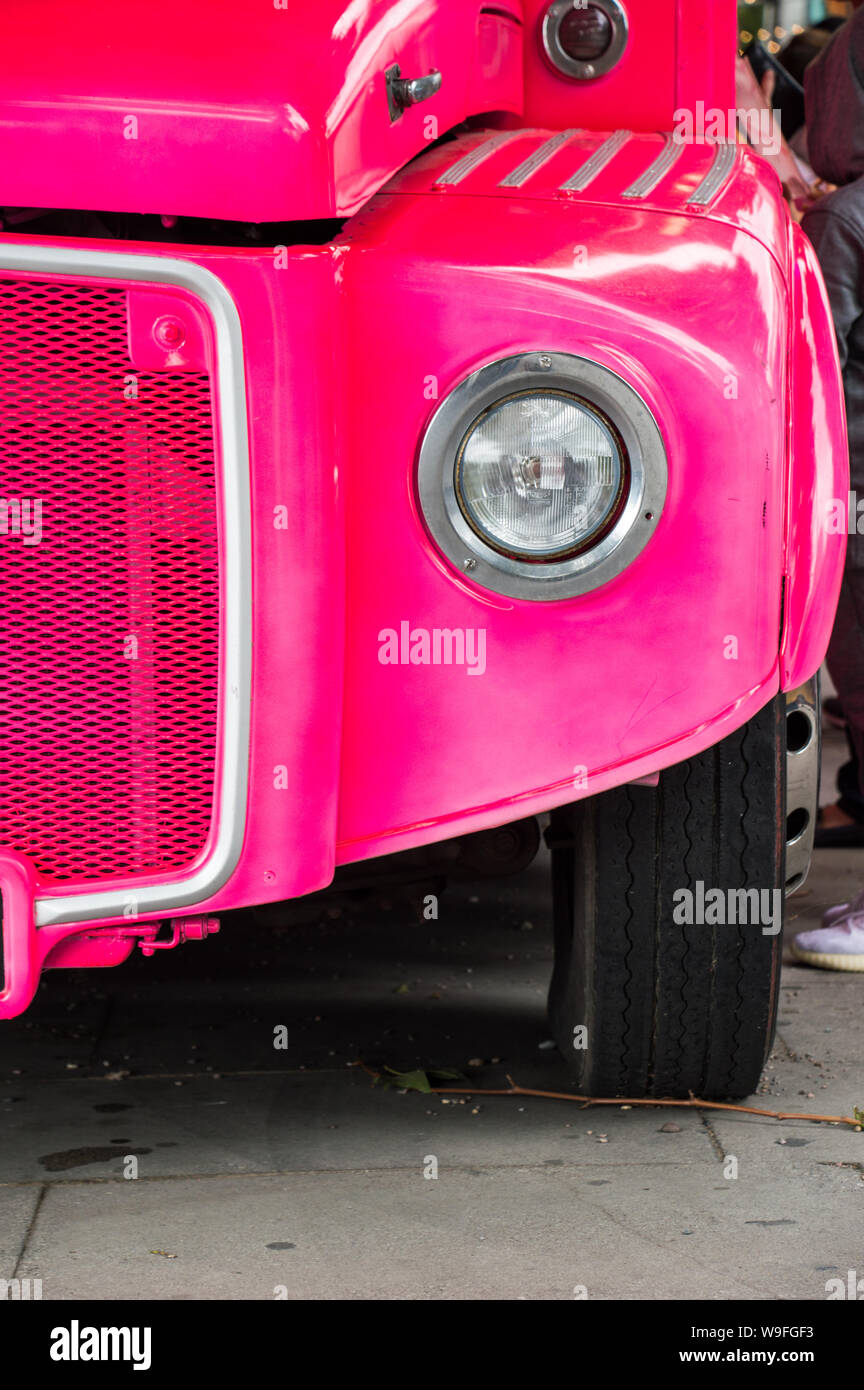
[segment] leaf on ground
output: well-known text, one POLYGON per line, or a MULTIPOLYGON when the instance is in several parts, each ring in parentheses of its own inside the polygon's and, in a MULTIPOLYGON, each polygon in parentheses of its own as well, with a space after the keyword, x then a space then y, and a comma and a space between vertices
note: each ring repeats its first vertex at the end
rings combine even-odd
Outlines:
POLYGON ((403 1090, 412 1090, 427 1093, 431 1092, 431 1086, 425 1071, 419 1069, 403 1072, 399 1072, 389 1067, 385 1069, 389 1075, 380 1075, 379 1082, 386 1087, 403 1090))
POLYGON ((375 1083, 394 1089, 416 1091, 428 1094, 432 1091, 432 1082, 453 1081, 466 1079, 458 1070, 448 1069, 439 1070, 435 1069, 417 1069, 401 1072, 387 1066, 375 1083))

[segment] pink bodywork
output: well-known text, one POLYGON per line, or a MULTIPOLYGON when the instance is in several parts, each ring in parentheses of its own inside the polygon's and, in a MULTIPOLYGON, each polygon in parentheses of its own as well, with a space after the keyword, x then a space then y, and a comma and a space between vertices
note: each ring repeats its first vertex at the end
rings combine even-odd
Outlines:
POLYGON ((480 0, 316 0, 311 4, 246 4, 233 0, 148 0, 146 11, 104 0, 69 7, 63 0, 4 0, 0 22, 0 48, 5 56, 0 88, 0 138, 3 142, 3 205, 132 211, 265 222, 345 216, 357 210, 381 184, 429 142, 426 107, 417 106, 392 124, 381 90, 385 70, 396 61, 407 78, 442 69, 445 78, 433 114, 441 133, 478 111, 521 109, 522 50, 518 4, 508 0, 486 13, 480 0))
MULTIPOLYGON (((284 186, 260 173, 287 132, 260 118, 261 147, 223 138, 229 107, 278 81, 279 52, 245 94, 229 83, 233 54, 181 70, 145 54, 137 76, 158 121, 172 122, 168 80, 199 95, 182 117, 195 154, 183 178, 166 155, 169 123, 149 159, 140 145, 132 210, 264 218, 356 212, 331 243, 281 251, 87 240, 88 251, 195 263, 216 276, 240 315, 250 456, 252 620, 249 779, 242 853, 218 891, 174 913, 153 912, 8 930, 3 1017, 26 1008, 43 966, 117 964, 165 915, 204 915, 311 892, 330 883, 335 866, 505 823, 647 775, 708 747, 745 722, 779 689, 793 689, 814 673, 825 652, 841 577, 844 541, 825 525, 829 500, 848 493, 843 407, 834 342, 822 282, 805 239, 791 225, 773 172, 744 150, 707 206, 687 202, 714 165, 715 145, 686 145, 650 196, 624 196, 664 147, 661 136, 634 133, 583 193, 560 189, 606 137, 581 128, 518 190, 499 182, 557 129, 615 124, 668 130, 681 100, 731 103, 731 61, 725 61, 733 4, 714 0, 697 23, 684 0, 629 5, 654 16, 633 44, 643 73, 659 65, 647 107, 634 70, 608 76, 580 106, 535 52, 539 0, 527 0, 521 32, 515 4, 482 7, 432 1, 389 4, 322 4, 329 25, 380 26, 397 58, 400 17, 455 45, 465 13, 472 11, 468 54, 477 92, 459 111, 510 111, 486 123, 513 132, 455 187, 445 180, 455 161, 488 139, 488 128, 433 148, 381 187, 422 145, 409 149, 361 122, 333 139, 326 188, 318 154, 286 171, 284 186), (476 368, 518 352, 570 353, 606 365, 639 393, 657 420, 669 461, 669 492, 655 535, 621 575, 582 597, 547 603, 502 598, 450 566, 426 531, 416 496, 417 448, 438 402, 476 368), (472 679, 464 666, 382 665, 378 634, 401 626, 485 631, 485 670, 472 679), (683 34, 713 19, 712 42, 670 68, 670 27, 683 34), (483 103, 483 81, 494 83, 494 106, 483 103), (234 212, 224 191, 236 175, 234 212)), ((27 74, 4 75, 0 133, 21 122, 20 155, 0 186, 1 203, 124 208, 122 153, 85 172, 75 155, 46 171, 53 126, 27 118, 27 74), (99 202, 101 181, 121 192, 99 202)), ((0 854, 0 884, 8 921, 93 882, 42 883, 21 855, 0 854)), ((185 290, 201 361, 212 364, 214 339, 206 307, 185 290)), ((72 139, 102 141, 109 95, 104 92, 72 139)), ((336 42, 320 75, 330 102, 349 63, 336 42)), ((3 245, 61 248, 77 243, 10 232, 3 245)), ((10 5, 20 41, 40 8, 10 5)), ((107 262, 87 283, 126 284, 107 262)), ((162 312, 165 285, 141 285, 162 312)), ((427 65, 439 49, 417 49, 427 65)))

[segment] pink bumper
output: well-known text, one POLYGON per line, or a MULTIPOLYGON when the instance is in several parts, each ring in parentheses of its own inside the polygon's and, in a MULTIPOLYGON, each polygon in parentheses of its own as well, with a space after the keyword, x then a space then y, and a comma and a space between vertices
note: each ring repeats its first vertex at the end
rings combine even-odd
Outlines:
MULTIPOLYGON (((149 805, 150 838, 119 817, 109 875, 58 863, 55 843, 34 854, 12 812, 0 826, 0 843, 34 858, 34 877, 15 859, 0 865, 0 890, 9 884, 13 991, 0 999, 0 1015, 21 1011, 34 989, 40 964, 114 964, 158 921, 304 894, 327 884, 336 865, 506 822, 658 771, 738 728, 777 691, 812 675, 827 645, 842 560, 842 541, 822 524, 827 496, 845 496, 842 401, 821 284, 801 240, 792 259, 788 223, 772 176, 740 152, 714 185, 719 153, 709 145, 682 149, 648 193, 631 193, 665 149, 660 136, 624 139, 586 190, 562 187, 604 138, 585 134, 560 142, 517 191, 503 181, 537 151, 546 137, 519 131, 448 186, 448 170, 486 137, 432 151, 351 222, 333 245, 253 250, 86 243, 7 235, 0 242, 4 278, 125 290, 130 357, 112 359, 101 340, 92 347, 109 376, 93 387, 99 402, 75 423, 95 443, 80 456, 85 472, 107 429, 121 457, 152 459, 134 475, 152 499, 159 468, 189 468, 164 421, 140 414, 148 399, 186 392, 191 372, 210 390, 218 552, 214 752, 207 776, 196 779, 206 831, 188 862, 159 862, 161 822, 148 802, 168 751, 162 729, 165 641, 154 643, 145 668, 107 664, 114 714, 127 698, 150 711, 151 745, 129 744, 130 804, 149 805), (452 566, 430 537, 417 496, 416 457, 431 417, 449 392, 479 367, 516 354, 566 354, 602 365, 638 393, 657 423, 669 467, 666 501, 650 541, 622 572, 591 593, 547 603, 501 596, 452 566), (412 662, 411 635, 440 631, 483 645, 483 664, 412 662), (382 633, 397 633, 396 661, 381 661, 382 633), (183 345, 165 329, 172 317, 183 319, 183 345)), ((108 552, 140 556, 128 613, 116 605, 111 642, 151 631, 148 583, 159 602, 162 565, 180 583, 163 525, 149 550, 131 524, 108 552)), ((86 717, 70 732, 67 710, 45 706, 46 727, 80 753, 105 730, 86 717)), ((62 526, 92 525, 93 491, 71 491, 62 526)), ((63 608, 63 551, 41 551, 56 605, 63 608)), ((32 656, 25 633, 0 676, 14 683, 32 656)), ((32 449, 20 486, 38 492, 47 476, 32 449)), ((9 387, 28 369, 13 353, 3 369, 9 387)), ((104 768, 85 757, 81 769, 93 784, 104 768)), ((34 402, 48 397, 28 378, 34 402)))

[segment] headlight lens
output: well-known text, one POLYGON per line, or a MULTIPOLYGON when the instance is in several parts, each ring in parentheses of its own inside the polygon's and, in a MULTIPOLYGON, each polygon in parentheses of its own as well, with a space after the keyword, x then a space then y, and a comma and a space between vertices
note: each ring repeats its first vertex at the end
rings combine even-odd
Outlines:
POLYGON ((577 396, 561 391, 524 391, 494 404, 475 421, 463 439, 456 461, 456 492, 461 510, 471 528, 499 552, 538 563, 562 560, 597 542, 614 523, 627 479, 626 449, 608 420, 577 396))
POLYGON ((512 598, 546 601, 584 595, 623 572, 648 543, 661 517, 667 488, 667 456, 659 428, 643 396, 612 369, 584 357, 556 351, 529 351, 488 362, 455 385, 436 407, 422 437, 418 458, 416 500, 428 534, 450 564, 481 588, 512 598))
POLYGON ((609 49, 613 36, 612 23, 608 15, 595 4, 589 4, 586 8, 572 9, 563 17, 558 32, 559 41, 566 54, 576 61, 591 62, 601 57, 609 49))

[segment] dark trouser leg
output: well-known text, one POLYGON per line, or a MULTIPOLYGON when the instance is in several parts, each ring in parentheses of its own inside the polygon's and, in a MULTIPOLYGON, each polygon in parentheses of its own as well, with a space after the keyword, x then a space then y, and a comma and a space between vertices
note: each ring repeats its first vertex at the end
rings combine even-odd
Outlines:
POLYGON ((864 569, 846 567, 827 657, 827 664, 848 722, 848 737, 857 767, 857 789, 851 784, 854 773, 847 764, 839 781, 842 794, 843 809, 858 819, 864 820, 864 789, 861 772, 864 767, 864 569))

